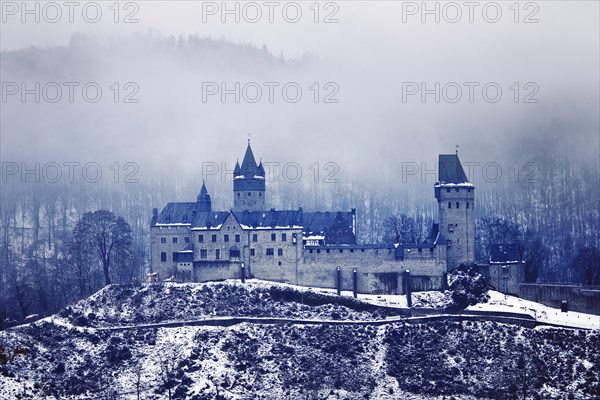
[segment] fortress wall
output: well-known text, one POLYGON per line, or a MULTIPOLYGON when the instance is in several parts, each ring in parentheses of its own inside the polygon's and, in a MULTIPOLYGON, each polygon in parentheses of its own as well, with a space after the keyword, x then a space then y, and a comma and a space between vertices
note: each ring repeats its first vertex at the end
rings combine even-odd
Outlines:
POLYGON ((227 261, 220 263, 216 263, 197 265, 194 267, 193 276, 193 282, 202 282, 215 281, 229 279, 241 279, 240 264, 236 263, 230 263, 227 261))
POLYGON ((353 291, 353 268, 357 269, 358 287, 358 293, 389 294, 404 294, 402 272, 407 269, 411 271, 413 291, 434 290, 442 290, 445 286, 445 268, 443 262, 431 257, 416 259, 396 261, 394 254, 386 249, 367 249, 363 252, 359 249, 351 252, 347 248, 341 253, 336 249, 330 249, 329 254, 323 248, 320 253, 304 250, 299 260, 297 271, 295 265, 288 264, 280 266, 273 263, 254 263, 252 267, 252 273, 255 278, 282 282, 311 287, 337 288, 337 267, 341 270, 341 290, 353 291))
POLYGON ((586 313, 590 313, 600 315, 600 287, 588 287, 579 285, 567 284, 519 284, 519 294, 522 298, 544 304, 548 306, 560 309, 563 300, 568 301, 568 310, 586 313))

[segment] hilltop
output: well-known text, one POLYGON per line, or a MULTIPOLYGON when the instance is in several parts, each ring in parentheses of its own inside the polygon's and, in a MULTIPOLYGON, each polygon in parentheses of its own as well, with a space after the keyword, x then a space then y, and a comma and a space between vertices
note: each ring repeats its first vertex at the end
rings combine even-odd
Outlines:
POLYGON ((599 398, 600 332, 552 328, 532 329, 492 322, 458 322, 438 321, 414 325, 400 322, 377 326, 364 325, 340 326, 327 323, 312 325, 243 323, 232 326, 189 326, 110 330, 117 327, 236 315, 306 318, 329 320, 383 320, 394 312, 363 301, 277 285, 223 282, 203 284, 168 284, 137 286, 110 285, 94 295, 67 308, 58 315, 0 332, 0 398, 36 398, 85 399, 112 395, 124 399, 136 399, 138 388, 143 399, 163 399, 174 398, 207 399, 285 398, 296 399, 395 399, 506 398, 582 399, 599 398))

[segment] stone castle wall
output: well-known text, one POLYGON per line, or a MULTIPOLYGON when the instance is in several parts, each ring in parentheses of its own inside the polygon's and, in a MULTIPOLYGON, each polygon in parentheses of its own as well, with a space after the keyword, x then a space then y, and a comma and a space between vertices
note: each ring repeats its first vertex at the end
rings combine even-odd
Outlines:
POLYGON ((219 229, 199 229, 189 230, 186 226, 151 227, 153 272, 159 272, 161 279, 189 277, 198 282, 241 278, 240 271, 242 261, 246 269, 246 275, 261 279, 307 286, 337 288, 337 268, 340 267, 342 290, 353 290, 353 269, 357 270, 358 292, 363 293, 404 294, 402 272, 408 269, 411 273, 413 290, 439 290, 445 288, 446 252, 444 246, 437 246, 432 249, 424 248, 419 252, 413 248, 411 253, 404 249, 404 256, 397 260, 395 249, 382 246, 303 246, 301 228, 280 228, 245 230, 230 216, 219 229), (177 263, 173 261, 172 254, 190 243, 194 244, 193 267, 181 263, 177 274, 177 263), (233 247, 239 250, 240 258, 231 258, 230 251, 233 247), (166 252, 166 262, 161 261, 161 252, 166 252), (178 242, 173 243, 174 236, 178 242))

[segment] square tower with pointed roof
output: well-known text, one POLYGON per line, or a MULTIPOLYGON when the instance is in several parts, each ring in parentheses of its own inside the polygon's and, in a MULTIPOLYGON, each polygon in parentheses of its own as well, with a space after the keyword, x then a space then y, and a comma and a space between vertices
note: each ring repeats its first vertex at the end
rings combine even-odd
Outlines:
POLYGON ((239 212, 246 211, 261 211, 265 210, 265 172, 262 161, 257 165, 250 144, 250 140, 248 140, 248 144, 241 167, 237 161, 236 163, 233 176, 233 189, 234 195, 233 210, 239 212))
POLYGON ((470 264, 475 262, 474 248, 475 242, 474 185, 468 180, 457 154, 439 155, 438 174, 438 180, 435 184, 435 196, 438 202, 438 209, 439 231, 447 243, 447 269, 452 270, 463 264, 470 264))

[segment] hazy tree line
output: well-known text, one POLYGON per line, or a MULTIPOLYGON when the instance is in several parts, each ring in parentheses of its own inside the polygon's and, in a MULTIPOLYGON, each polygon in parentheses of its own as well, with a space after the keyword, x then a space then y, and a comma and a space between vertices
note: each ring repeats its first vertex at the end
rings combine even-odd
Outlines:
MULTIPOLYGON (((153 206, 160 208, 168 201, 194 201, 202 179, 196 176, 187 180, 174 181, 167 179, 131 184, 98 184, 2 183, 0 218, 0 312, 18 321, 30 314, 37 313, 44 315, 54 313, 67 304, 95 292, 109 282, 141 281, 149 266, 149 225, 153 206), (110 280, 104 264, 85 241, 77 225, 87 213, 107 209, 130 228, 127 254, 112 261, 110 280)), ((504 179, 497 183, 477 182, 477 220, 476 257, 480 262, 489 259, 489 246, 494 243, 518 243, 527 266, 527 277, 529 281, 600 283, 600 261, 599 248, 600 214, 598 202, 600 198, 597 165, 582 162, 566 151, 541 151, 523 156, 538 164, 535 179, 504 179)), ((306 210, 346 210, 357 207, 358 240, 362 242, 416 242, 424 239, 438 214, 431 183, 415 185, 386 184, 283 184, 276 182, 268 186, 271 206, 281 209, 302 207, 306 210)), ((230 209, 231 186, 208 182, 214 209, 230 209)), ((556 146, 566 145, 558 140, 556 146)))

